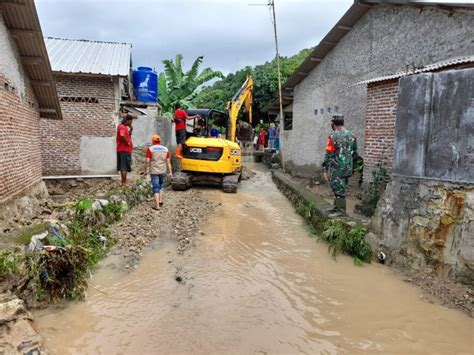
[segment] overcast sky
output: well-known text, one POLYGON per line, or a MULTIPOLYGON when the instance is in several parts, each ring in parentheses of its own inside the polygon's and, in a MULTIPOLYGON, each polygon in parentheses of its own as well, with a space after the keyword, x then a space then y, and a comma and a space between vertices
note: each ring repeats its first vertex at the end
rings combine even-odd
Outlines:
MULTIPOLYGON (((44 36, 123 42, 132 43, 133 66, 150 66, 160 70, 162 60, 172 58, 178 53, 182 53, 184 57, 184 64, 188 65, 199 55, 204 55, 204 65, 225 73, 232 72, 245 66, 260 64, 274 58, 274 41, 270 12, 267 6, 253 6, 248 4, 266 4, 268 0, 96 0, 35 0, 44 36)), ((351 5, 353 0, 275 0, 276 6, 279 41, 281 55, 286 56, 296 54, 299 50, 316 45, 351 5)))

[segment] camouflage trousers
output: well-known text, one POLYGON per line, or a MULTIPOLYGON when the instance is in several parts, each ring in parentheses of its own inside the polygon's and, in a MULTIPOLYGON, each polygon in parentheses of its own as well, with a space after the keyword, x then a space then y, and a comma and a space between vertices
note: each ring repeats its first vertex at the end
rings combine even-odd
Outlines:
POLYGON ((331 176, 329 184, 335 196, 335 197, 344 198, 346 197, 346 189, 348 182, 348 178, 346 177, 337 176, 337 174, 331 174, 331 176))

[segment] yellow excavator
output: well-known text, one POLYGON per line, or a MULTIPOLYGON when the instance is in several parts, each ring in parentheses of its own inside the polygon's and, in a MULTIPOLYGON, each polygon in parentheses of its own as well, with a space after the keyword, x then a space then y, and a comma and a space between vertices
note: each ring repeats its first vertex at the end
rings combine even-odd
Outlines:
POLYGON ((236 142, 236 132, 238 116, 241 108, 245 106, 249 122, 252 123, 252 100, 254 83, 252 76, 248 76, 243 85, 227 105, 227 113, 211 109, 187 110, 188 116, 196 116, 193 126, 194 130, 193 135, 186 140, 182 153, 183 157, 180 161, 180 171, 173 175, 171 183, 174 190, 186 190, 194 184, 208 184, 221 186, 224 192, 235 193, 241 176, 242 167, 240 146, 236 142), (225 138, 209 137, 211 123, 215 125, 226 127, 225 138))

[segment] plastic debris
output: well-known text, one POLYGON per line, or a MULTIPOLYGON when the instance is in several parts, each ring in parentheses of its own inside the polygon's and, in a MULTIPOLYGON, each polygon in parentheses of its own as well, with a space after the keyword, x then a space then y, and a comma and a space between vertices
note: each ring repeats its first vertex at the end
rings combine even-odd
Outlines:
POLYGON ((59 234, 59 232, 56 227, 52 224, 50 224, 50 227, 52 231, 55 236, 59 241, 61 244, 61 246, 65 246, 67 244, 65 239, 59 234))
POLYGON ((43 245, 44 244, 39 241, 47 237, 48 233, 48 231, 45 231, 45 232, 35 235, 32 236, 31 239, 30 243, 28 247, 28 250, 31 251, 42 249, 43 245))

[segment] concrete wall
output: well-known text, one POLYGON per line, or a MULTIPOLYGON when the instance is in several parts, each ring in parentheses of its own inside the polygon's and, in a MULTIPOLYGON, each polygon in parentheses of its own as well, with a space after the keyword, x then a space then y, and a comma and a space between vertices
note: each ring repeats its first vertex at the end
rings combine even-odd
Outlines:
POLYGON ((418 74, 400 79, 397 116, 395 128, 395 155, 393 165, 393 180, 388 186, 372 220, 372 241, 376 248, 384 250, 390 256, 388 261, 411 269, 427 271, 465 283, 474 284, 474 107, 474 69, 461 69, 435 73, 418 74))
POLYGON ((474 184, 453 184, 439 181, 401 177, 395 176, 388 186, 383 197, 379 202, 376 212, 371 221, 371 242, 377 250, 384 250, 388 257, 386 262, 413 270, 421 270, 425 272, 432 272, 440 276, 450 278, 463 283, 474 285, 474 184))
MULTIPOLYGON (((4 23, 3 18, 0 11, 0 151, 0 204, 11 200, 24 193, 31 188, 41 183, 42 169, 42 163, 40 147, 40 120, 37 101, 28 77, 21 66, 21 60, 15 43, 4 23)), ((0 206, 0 211, 6 207, 0 206)))
POLYGON ((474 54, 474 38, 472 34, 472 24, 474 20, 474 11, 457 10, 451 15, 447 11, 431 8, 418 9, 406 6, 377 5, 368 12, 323 60, 294 90, 293 113, 293 130, 282 135, 282 148, 287 167, 299 172, 313 173, 320 168, 325 146, 330 129, 329 120, 337 105, 339 113, 346 115, 346 127, 355 133, 362 154, 364 145, 364 134, 367 94, 365 86, 348 87, 362 80, 403 70, 409 65, 422 66, 453 57, 474 54), (320 108, 324 108, 324 114, 320 113, 320 108), (332 112, 327 112, 328 106, 332 112), (318 114, 313 113, 318 108, 318 114))
POLYGON ((464 69, 460 70, 449 70, 444 72, 420 74, 401 78, 399 85, 399 94, 396 126, 395 153, 393 165, 393 173, 406 176, 426 177, 454 181, 474 182, 474 69, 464 69))
POLYGON ((115 141, 118 118, 118 78, 96 76, 64 75, 56 74, 55 78, 63 116, 63 120, 57 121, 41 119, 42 138, 41 143, 44 166, 43 175, 73 175, 116 174, 116 164, 115 141))
POLYGON ((170 148, 176 147, 176 144, 174 134, 174 128, 170 119, 162 116, 158 116, 156 108, 145 109, 146 115, 139 116, 139 118, 133 122, 133 141, 136 146, 145 146, 151 144, 151 136, 154 134, 159 134, 162 140, 162 144, 170 148))

